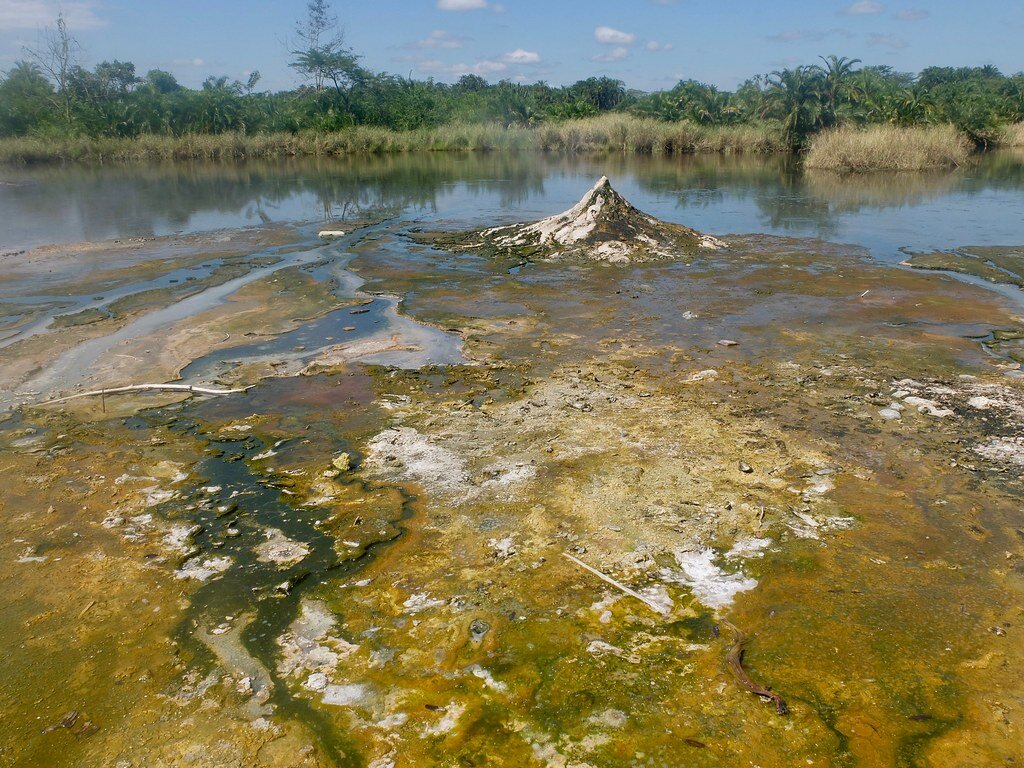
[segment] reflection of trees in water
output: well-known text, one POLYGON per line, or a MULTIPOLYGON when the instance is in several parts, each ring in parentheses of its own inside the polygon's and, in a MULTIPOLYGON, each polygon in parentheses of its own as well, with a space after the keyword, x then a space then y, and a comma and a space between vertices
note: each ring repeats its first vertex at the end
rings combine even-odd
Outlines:
POLYGON ((410 209, 436 210, 439 198, 457 187, 460 195, 492 198, 508 209, 545 194, 545 179, 561 174, 607 174, 614 178, 633 178, 641 189, 690 209, 723 208, 743 201, 772 230, 829 237, 838 230, 841 215, 918 204, 945 195, 1024 189, 1024 151, 1003 150, 985 155, 965 169, 947 173, 884 173, 841 176, 830 172, 802 172, 789 156, 715 155, 664 157, 617 155, 559 157, 537 153, 429 153, 331 158, 301 158, 251 162, 98 167, 72 166, 3 171, 4 179, 16 185, 0 187, 0 220, 14 223, 14 231, 60 240, 62 235, 98 240, 131 233, 142 235, 185 228, 196 215, 221 216, 226 227, 240 221, 266 222, 303 216, 345 220, 370 212, 410 209))
POLYGON ((668 158, 618 158, 619 169, 633 175, 641 188, 663 196, 675 195, 680 207, 706 207, 730 197, 748 198, 759 191, 770 192, 779 189, 786 178, 792 175, 792 163, 788 156, 715 155, 685 155, 668 158))
POLYGON ((79 226, 86 239, 102 239, 126 232, 139 235, 184 228, 196 214, 219 214, 229 218, 268 222, 286 218, 276 213, 289 201, 304 198, 313 200, 325 219, 347 219, 372 211, 418 208, 433 210, 439 191, 458 182, 469 195, 498 195, 504 205, 511 205, 530 196, 543 194, 546 164, 540 155, 423 153, 412 155, 399 155, 257 161, 231 164, 209 163, 100 167, 71 166, 9 171, 4 175, 16 184, 6 187, 0 199, 0 216, 18 218, 40 232, 52 231, 65 221, 79 226))
POLYGON ((822 237, 834 234, 836 227, 828 201, 817 199, 807 194, 799 167, 791 156, 711 155, 696 155, 638 164, 631 168, 642 188, 662 196, 674 196, 680 208, 706 208, 723 206, 729 202, 745 201, 753 204, 772 229, 804 234, 813 233, 822 237))
POLYGON ((635 176, 640 187, 661 196, 674 196, 680 208, 705 208, 724 205, 727 201, 752 201, 762 215, 766 224, 775 230, 828 237, 838 232, 840 215, 864 211, 913 206, 950 194, 973 195, 992 190, 1024 190, 1024 150, 1002 150, 981 156, 967 168, 946 172, 929 172, 846 174, 822 171, 802 171, 791 157, 732 156, 686 156, 668 159, 619 159, 622 166, 635 176))

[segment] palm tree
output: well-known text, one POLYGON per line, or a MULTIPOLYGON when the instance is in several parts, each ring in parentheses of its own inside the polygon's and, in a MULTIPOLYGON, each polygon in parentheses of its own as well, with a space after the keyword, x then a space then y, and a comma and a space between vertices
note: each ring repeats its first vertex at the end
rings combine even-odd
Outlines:
POLYGON ((831 55, 827 57, 820 57, 826 66, 815 65, 814 69, 821 74, 824 79, 824 91, 825 105, 823 119, 823 123, 828 126, 835 125, 838 121, 838 107, 840 100, 844 100, 848 97, 850 76, 854 71, 853 67, 862 61, 858 59, 852 59, 831 55))
POLYGON ((782 121, 786 141, 793 149, 802 147, 808 135, 821 125, 823 106, 823 79, 818 68, 803 66, 772 72, 768 77, 761 117, 775 117, 782 121))

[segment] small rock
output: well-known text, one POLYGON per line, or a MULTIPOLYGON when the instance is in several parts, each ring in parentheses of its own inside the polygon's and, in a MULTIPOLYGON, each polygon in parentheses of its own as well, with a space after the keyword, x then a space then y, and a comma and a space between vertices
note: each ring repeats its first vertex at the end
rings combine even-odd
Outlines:
POLYGON ((733 340, 727 339, 722 339, 717 342, 717 344, 724 347, 728 347, 737 346, 738 342, 733 340))
POLYGON ((713 380, 718 378, 718 372, 713 369, 705 369, 694 374, 690 377, 690 381, 696 382, 708 380, 713 380))
POLYGON ((742 473, 749 474, 754 472, 753 468, 748 464, 742 461, 739 464, 739 469, 742 473))
POLYGON ((351 457, 349 453, 342 452, 332 461, 332 465, 338 470, 342 472, 348 471, 351 467, 351 457))
POLYGON ((880 409, 878 413, 881 417, 886 420, 901 420, 901 415, 899 411, 895 409, 891 408, 880 409))
POLYGON ((306 689, 317 692, 321 692, 325 691, 329 683, 329 681, 325 673, 312 673, 303 684, 306 689))
POLYGON ((474 644, 478 644, 482 641, 484 637, 491 629, 490 625, 486 622, 480 619, 474 619, 471 623, 469 629, 470 639, 474 644))

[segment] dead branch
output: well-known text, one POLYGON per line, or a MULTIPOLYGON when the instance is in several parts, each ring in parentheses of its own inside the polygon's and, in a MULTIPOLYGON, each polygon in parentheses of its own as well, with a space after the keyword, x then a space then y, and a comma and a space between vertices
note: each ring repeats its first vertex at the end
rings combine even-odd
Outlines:
POLYGON ((773 701, 778 715, 784 715, 788 713, 788 707, 780 695, 753 681, 743 666, 743 660, 744 650, 747 638, 735 625, 723 619, 721 623, 727 627, 732 633, 734 642, 728 653, 727 662, 732 673, 742 687, 749 692, 765 700, 773 701))
POLYGON ((147 391, 161 391, 184 392, 195 394, 218 396, 243 393, 247 392, 251 387, 247 387, 236 389, 216 389, 184 384, 137 384, 121 387, 104 389, 80 393, 60 398, 44 401, 41 405, 57 404, 80 398, 96 396, 104 397, 108 395, 147 391))
POLYGON ((666 615, 669 610, 650 599, 642 595, 585 563, 569 553, 563 552, 563 556, 626 594, 639 600, 660 615, 666 615))

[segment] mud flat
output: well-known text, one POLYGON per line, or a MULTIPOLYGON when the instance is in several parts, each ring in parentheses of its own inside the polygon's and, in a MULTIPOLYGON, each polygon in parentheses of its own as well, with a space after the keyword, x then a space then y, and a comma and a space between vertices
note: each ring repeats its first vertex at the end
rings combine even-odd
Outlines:
POLYGON ((0 756, 25 765, 284 765, 733 766, 1003 765, 1019 751, 1024 685, 1013 671, 1024 659, 1024 536, 1020 531, 1024 385, 1009 346, 1024 330, 1019 307, 1000 295, 934 273, 879 267, 848 246, 762 236, 728 237, 657 260, 530 259, 485 248, 428 246, 404 224, 389 222, 317 248, 314 259, 260 275, 188 321, 229 332, 185 344, 174 322, 139 334, 138 345, 162 338, 160 362, 93 363, 90 383, 186 372, 221 382, 255 384, 245 396, 177 401, 156 397, 24 406, 0 418, 0 467, 17 480, 0 489, 0 577, 5 595, 0 648, 11 667, 0 684, 7 707, 0 756), (742 662, 749 678, 786 699, 788 714, 749 692, 728 661, 735 641, 726 621, 748 635, 742 662))

